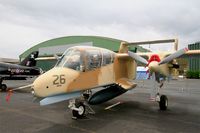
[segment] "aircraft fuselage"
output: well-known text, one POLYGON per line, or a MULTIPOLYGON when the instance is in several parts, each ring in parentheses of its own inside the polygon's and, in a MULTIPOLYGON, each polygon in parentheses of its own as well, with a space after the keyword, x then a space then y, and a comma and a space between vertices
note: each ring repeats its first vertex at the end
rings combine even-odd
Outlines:
POLYGON ((40 74, 40 70, 39 68, 29 67, 23 66, 16 64, 4 63, 0 63, 0 77, 4 79, 9 80, 16 79, 14 80, 30 77, 32 77, 40 74))

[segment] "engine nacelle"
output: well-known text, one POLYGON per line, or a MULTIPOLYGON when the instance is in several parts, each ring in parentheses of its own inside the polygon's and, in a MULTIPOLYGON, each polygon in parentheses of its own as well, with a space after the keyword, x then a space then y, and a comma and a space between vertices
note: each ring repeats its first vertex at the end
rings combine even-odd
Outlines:
POLYGON ((113 85, 111 86, 110 86, 105 89, 99 91, 95 93, 89 98, 88 103, 92 105, 95 105, 100 104, 107 101, 112 99, 126 92, 128 90, 126 90, 121 87, 117 85, 113 85))

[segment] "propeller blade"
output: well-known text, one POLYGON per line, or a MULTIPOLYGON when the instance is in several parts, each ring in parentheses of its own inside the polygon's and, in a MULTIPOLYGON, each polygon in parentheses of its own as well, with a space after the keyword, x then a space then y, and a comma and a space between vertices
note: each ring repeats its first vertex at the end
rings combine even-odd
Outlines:
POLYGON ((130 51, 128 51, 128 55, 133 58, 133 59, 146 65, 148 64, 147 60, 144 58, 138 55, 137 54, 130 51))
POLYGON ((167 63, 171 61, 176 58, 177 58, 182 55, 186 53, 188 50, 188 48, 183 48, 185 49, 181 49, 174 53, 168 56, 159 62, 159 65, 167 63))

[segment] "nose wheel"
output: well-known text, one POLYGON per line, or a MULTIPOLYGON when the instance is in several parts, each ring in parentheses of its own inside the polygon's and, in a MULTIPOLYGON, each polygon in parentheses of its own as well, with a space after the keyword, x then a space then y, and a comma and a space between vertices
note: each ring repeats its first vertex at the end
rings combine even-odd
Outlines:
POLYGON ((72 116, 73 119, 82 118, 84 117, 86 110, 86 109, 85 105, 83 101, 80 101, 76 99, 72 99, 70 100, 69 101, 69 105, 68 106, 72 111, 73 118, 72 116))
POLYGON ((69 107, 72 111, 72 115, 73 115, 72 119, 76 119, 83 118, 89 113, 90 114, 95 114, 95 112, 90 106, 87 101, 87 100, 90 96, 92 94, 91 91, 88 91, 84 93, 82 98, 78 99, 73 99, 69 100, 69 102, 68 109, 69 107))
POLYGON ((83 102, 76 102, 75 105, 75 107, 72 111, 73 117, 78 118, 82 118, 84 116, 85 112, 85 104, 84 106, 83 102))

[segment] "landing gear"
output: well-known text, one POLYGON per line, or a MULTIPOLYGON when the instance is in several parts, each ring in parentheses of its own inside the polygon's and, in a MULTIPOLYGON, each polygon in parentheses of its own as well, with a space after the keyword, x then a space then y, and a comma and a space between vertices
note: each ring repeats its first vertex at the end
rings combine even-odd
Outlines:
POLYGON ((152 75, 152 79, 153 85, 152 83, 153 87, 151 88, 153 88, 151 92, 151 97, 150 99, 159 103, 159 106, 160 110, 167 110, 168 104, 168 99, 166 95, 160 95, 160 91, 163 86, 164 82, 164 79, 159 78, 159 75, 156 76, 156 73, 153 73, 152 75))
POLYGON ((0 78, 0 88, 2 91, 6 91, 7 89, 7 88, 6 84, 2 84, 3 80, 4 79, 0 78))
POLYGON ((1 88, 0 88, 2 91, 6 91, 7 89, 7 88, 6 84, 1 84, 1 88))
POLYGON ((158 92, 155 99, 155 101, 159 103, 159 106, 160 110, 164 110, 162 111, 167 110, 168 104, 168 99, 166 95, 162 95, 160 96, 158 92))
POLYGON ((84 117, 86 113, 93 114, 95 114, 94 110, 93 110, 87 102, 88 99, 92 93, 91 91, 87 91, 83 93, 83 97, 79 99, 73 99, 69 100, 69 104, 68 106, 72 111, 73 119, 83 118, 84 117))
POLYGON ((72 111, 73 117, 79 118, 83 118, 83 117, 85 113, 85 104, 84 106, 83 102, 76 102, 75 105, 75 107, 72 111))

